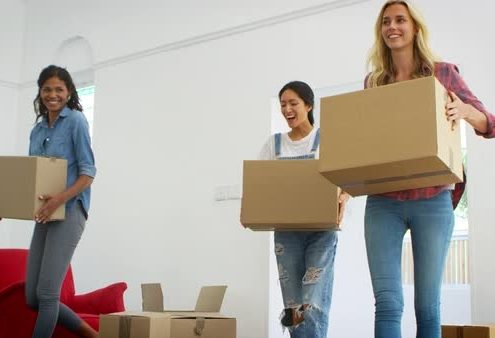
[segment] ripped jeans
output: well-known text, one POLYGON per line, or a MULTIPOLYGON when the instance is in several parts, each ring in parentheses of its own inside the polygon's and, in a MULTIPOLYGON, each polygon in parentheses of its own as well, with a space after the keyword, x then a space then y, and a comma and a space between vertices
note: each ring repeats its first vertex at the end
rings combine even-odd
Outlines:
POLYGON ((275 232, 274 236, 275 244, 275 251, 284 305, 285 309, 282 315, 282 325, 288 327, 291 338, 323 338, 327 337, 329 313, 331 302, 334 274, 334 262, 338 239, 337 232, 333 231, 309 232, 275 232), (298 322, 290 324, 284 323, 284 318, 289 310, 293 311, 301 318, 298 322))

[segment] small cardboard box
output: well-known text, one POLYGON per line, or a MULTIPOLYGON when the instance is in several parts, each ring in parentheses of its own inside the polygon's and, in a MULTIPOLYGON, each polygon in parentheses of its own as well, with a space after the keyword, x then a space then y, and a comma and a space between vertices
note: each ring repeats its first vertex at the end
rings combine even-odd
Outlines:
POLYGON ((341 190, 318 173, 318 160, 245 160, 243 168, 243 190, 241 206, 241 224, 253 230, 326 230, 338 228, 338 216, 339 208, 338 197, 341 190))
POLYGON ((495 338, 495 325, 481 325, 477 326, 469 325, 442 325, 442 338, 495 338))
MULTIPOLYGON (((64 159, 28 156, 19 157, 15 156, 0 156, 0 217, 16 219, 33 220, 36 213, 44 202, 38 199, 40 195, 53 194, 60 192, 66 189, 67 179, 67 161, 64 159)), ((65 204, 58 208, 52 216, 53 220, 61 220, 65 218, 65 204)))
POLYGON ((462 326, 452 325, 442 325, 441 329, 442 333, 442 338, 462 338, 462 326))
POLYGON ((464 326, 462 332, 463 330, 463 334, 462 338, 495 338, 495 325, 488 326, 482 325, 484 326, 464 326))
POLYGON ((123 312, 100 316, 100 338, 228 338, 236 338, 236 319, 224 316, 219 313, 227 286, 208 286, 202 288, 198 297, 195 309, 187 311, 169 310, 164 310, 163 303, 163 294, 160 284, 142 284, 143 312, 123 312))
POLYGON ((446 120, 445 106, 449 99, 448 93, 435 77, 425 77, 321 99, 321 136, 319 170, 326 178, 353 196, 373 194, 456 183, 462 181, 462 164, 460 130, 458 125, 452 131, 452 124, 446 120))

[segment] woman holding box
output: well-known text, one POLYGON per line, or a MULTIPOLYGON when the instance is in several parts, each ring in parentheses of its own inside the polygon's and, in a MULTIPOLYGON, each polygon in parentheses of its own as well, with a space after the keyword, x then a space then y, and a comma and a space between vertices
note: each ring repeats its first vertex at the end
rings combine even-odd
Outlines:
MULTIPOLYGON (((365 214, 365 236, 369 266, 375 299, 375 338, 401 338, 401 318, 403 310, 403 302, 401 272, 401 254, 403 238, 409 228, 411 236, 414 261, 415 306, 418 338, 437 338, 441 337, 440 314, 440 293, 445 260, 454 224, 454 215, 453 210, 460 197, 455 194, 449 185, 393 192, 368 197, 365 214)), ((450 93, 452 101, 446 105, 446 120, 457 123, 461 118, 472 126, 477 134, 487 138, 495 137, 495 118, 471 92, 459 74, 456 65, 437 61, 430 50, 426 26, 418 12, 406 1, 387 1, 382 7, 375 25, 375 42, 370 53, 369 60, 372 70, 365 80, 365 87, 373 87, 434 75, 450 93)))
POLYGON ((37 115, 36 121, 40 120, 34 127, 30 135, 29 156, 49 156, 67 159, 67 189, 56 194, 39 196, 45 202, 35 216, 36 222, 28 256, 26 283, 26 301, 29 306, 39 311, 32 338, 51 338, 57 322, 81 337, 97 337, 97 332, 81 319, 70 309, 59 301, 61 287, 73 254, 83 232, 88 214, 90 202, 90 186, 96 173, 87 120, 83 114, 77 91, 70 75, 66 69, 51 65, 43 69, 38 79, 38 93, 34 101, 34 108, 37 115), (51 221, 50 217, 58 207, 65 203, 66 218, 62 221, 51 221))
MULTIPOLYGON (((299 231, 275 231, 274 235, 276 255, 280 282, 284 304, 284 309, 281 316, 281 324, 289 329, 292 338, 323 338, 327 336, 329 314, 333 284, 334 262, 338 238, 335 231, 304 232, 299 231)), ((318 157, 319 143, 319 129, 313 127, 314 120, 313 116, 314 96, 312 89, 304 82, 294 81, 285 85, 279 92, 281 111, 291 130, 287 133, 273 135, 265 144, 261 151, 259 158, 263 160, 314 159, 318 157)), ((342 219, 345 205, 349 195, 342 192, 340 198, 339 223, 342 219)))

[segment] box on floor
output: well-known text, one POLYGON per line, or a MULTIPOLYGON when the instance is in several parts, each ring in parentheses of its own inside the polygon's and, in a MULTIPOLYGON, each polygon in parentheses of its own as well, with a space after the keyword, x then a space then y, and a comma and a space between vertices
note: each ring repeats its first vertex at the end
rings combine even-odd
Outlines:
POLYGON ((495 325, 442 325, 442 338, 495 338, 495 325))
POLYGON ((162 290, 160 284, 142 284, 143 302, 143 312, 124 312, 105 315, 100 315, 100 327, 99 338, 195 338, 199 337, 206 338, 236 338, 236 318, 227 317, 219 313, 227 286, 210 286, 202 287, 194 310, 184 311, 164 310, 162 290))

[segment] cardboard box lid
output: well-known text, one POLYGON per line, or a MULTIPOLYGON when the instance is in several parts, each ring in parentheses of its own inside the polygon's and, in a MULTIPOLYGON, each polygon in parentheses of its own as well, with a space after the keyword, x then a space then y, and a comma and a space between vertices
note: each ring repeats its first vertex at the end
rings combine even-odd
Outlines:
POLYGON ((146 283, 141 285, 142 293, 142 307, 143 311, 164 312, 178 314, 183 313, 186 315, 192 315, 193 312, 210 314, 220 312, 221 307, 227 287, 226 285, 214 286, 204 286, 202 287, 198 296, 194 310, 180 311, 182 310, 165 310, 163 303, 163 292, 160 283, 146 283))

